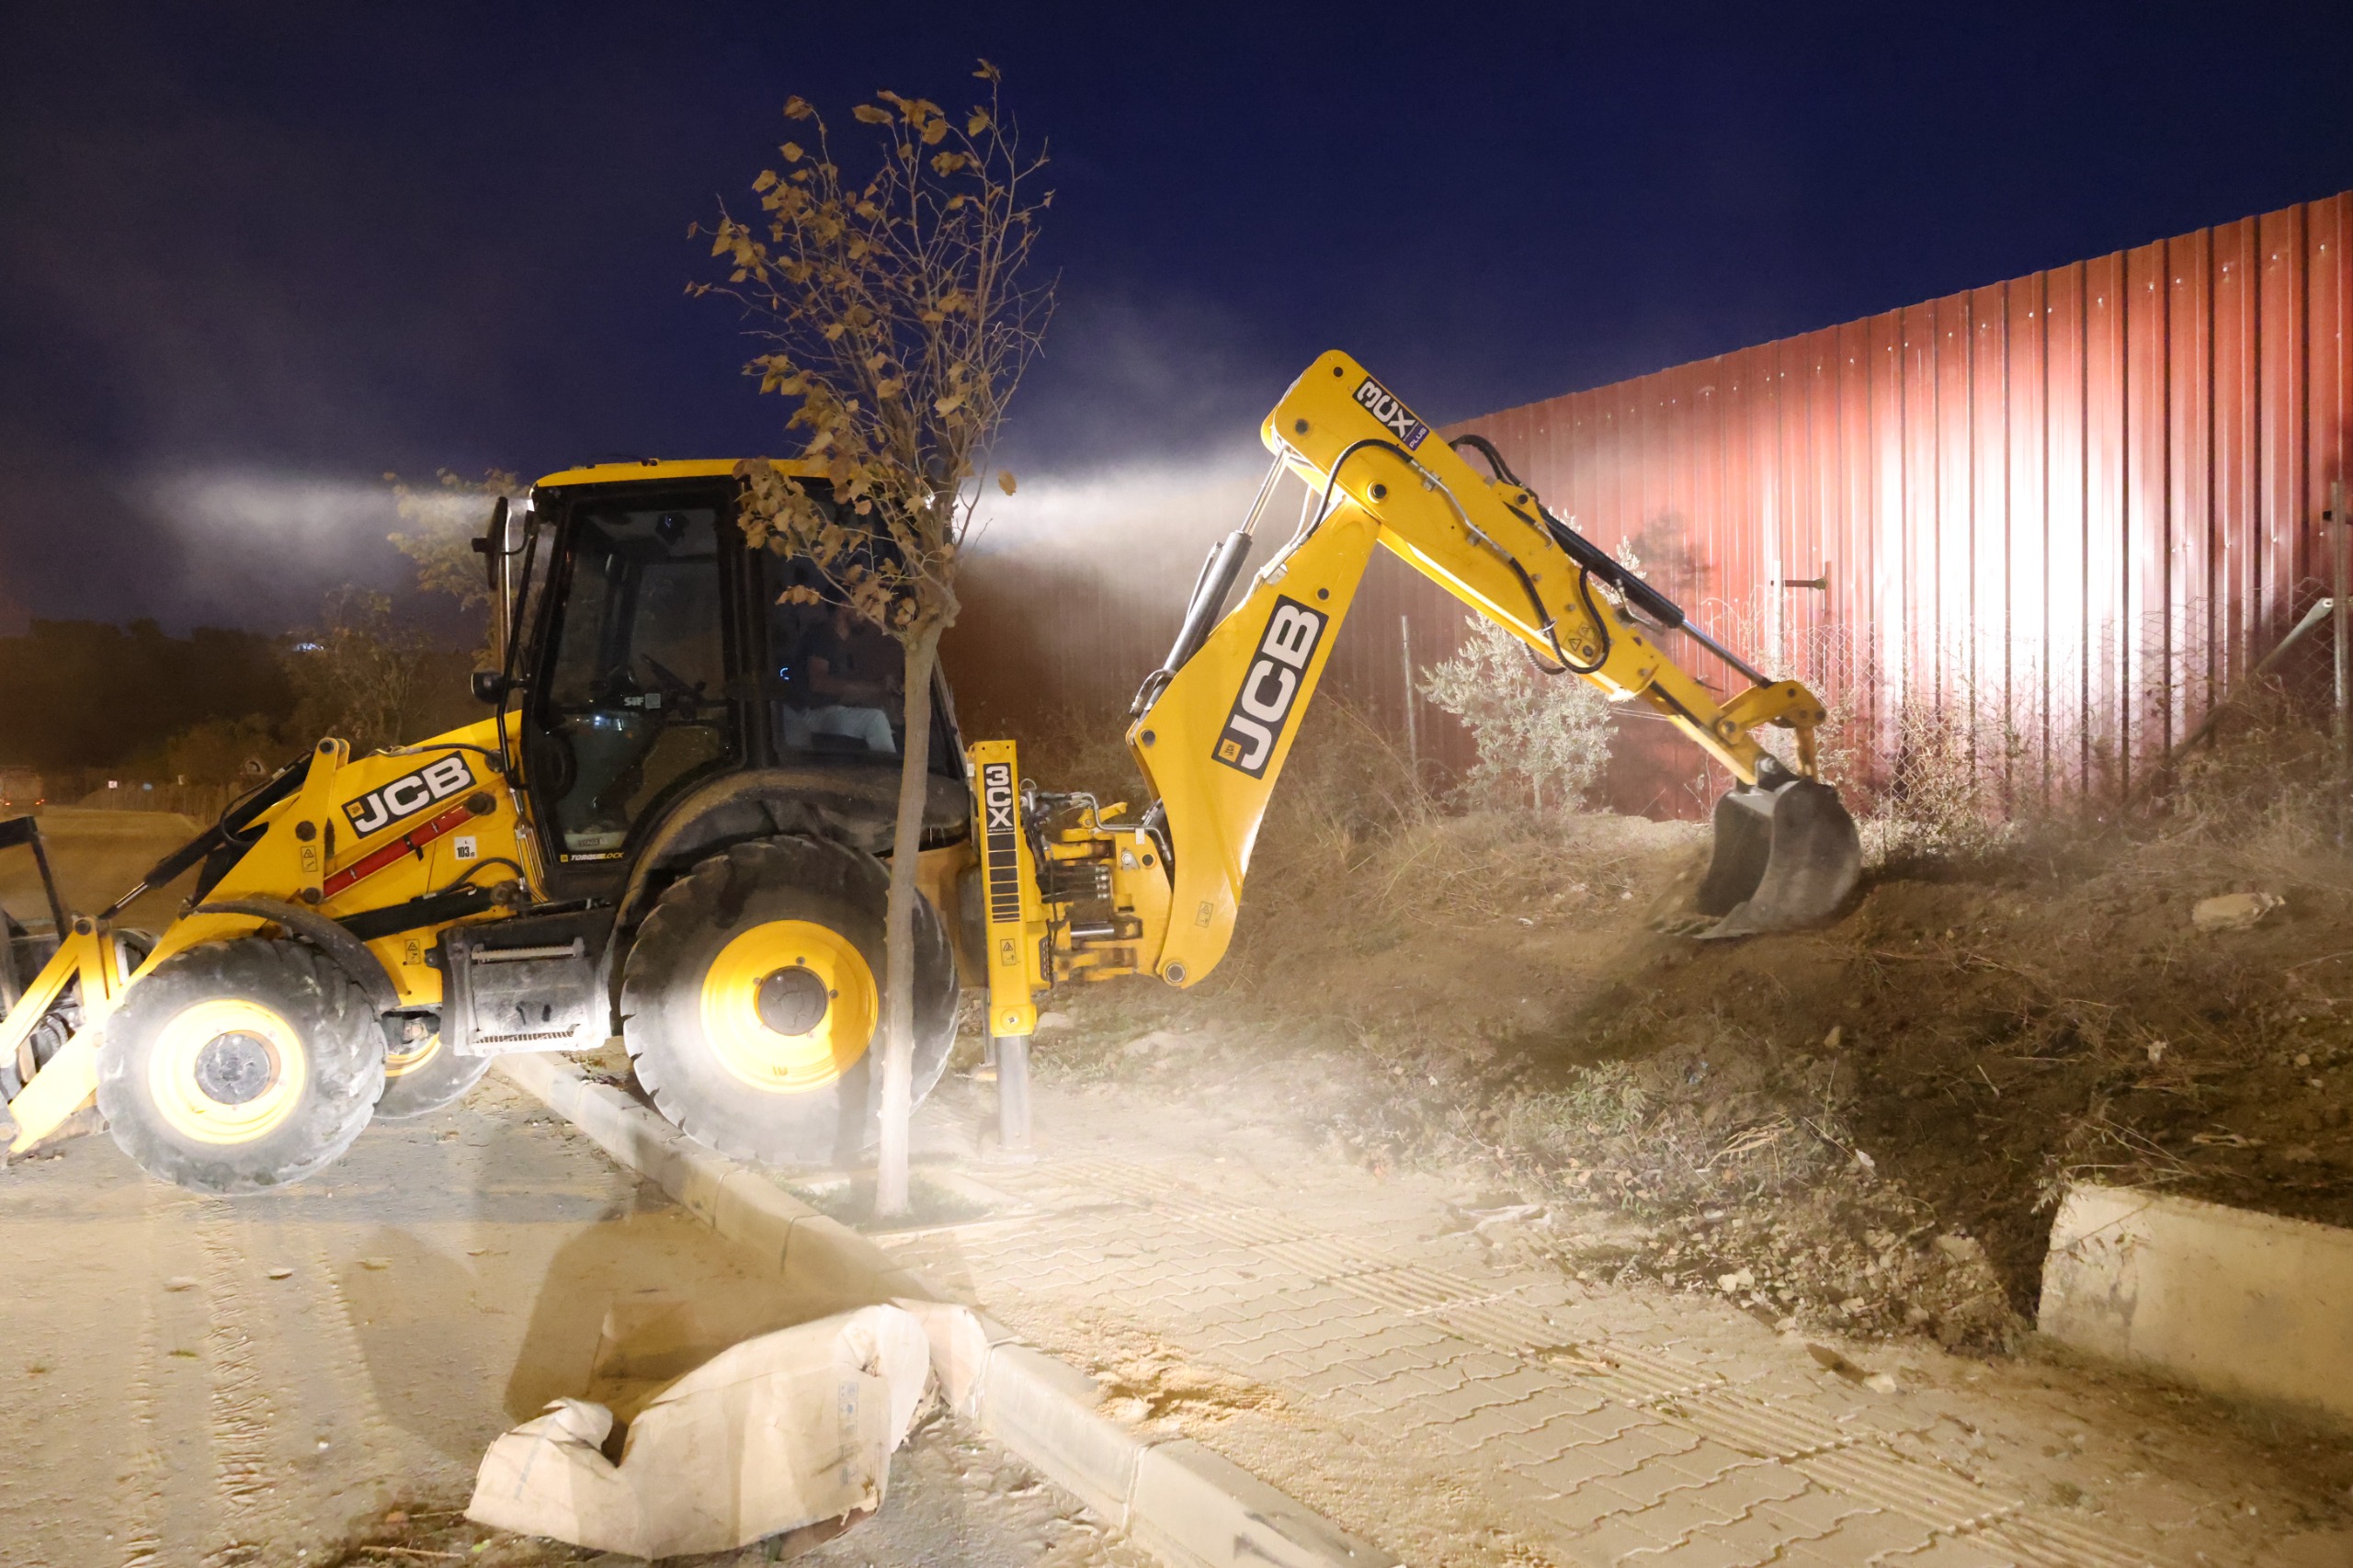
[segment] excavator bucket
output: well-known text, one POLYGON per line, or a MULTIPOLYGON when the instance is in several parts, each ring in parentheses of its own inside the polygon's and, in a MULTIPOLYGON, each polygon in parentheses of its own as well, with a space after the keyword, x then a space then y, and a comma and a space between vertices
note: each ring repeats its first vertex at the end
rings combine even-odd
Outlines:
POLYGON ((1799 779, 1771 789, 1736 788, 1720 799, 1714 812, 1714 854, 1694 901, 1697 915, 1716 917, 1714 926, 1696 933, 1703 940, 1815 927, 1834 919, 1859 880, 1861 856, 1859 831, 1834 788, 1817 781, 1799 779))

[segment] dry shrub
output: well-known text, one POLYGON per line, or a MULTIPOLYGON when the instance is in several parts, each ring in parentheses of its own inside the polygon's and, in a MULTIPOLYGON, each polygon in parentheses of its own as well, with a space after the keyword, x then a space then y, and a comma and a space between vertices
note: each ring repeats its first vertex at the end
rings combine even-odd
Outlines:
POLYGON ((2018 749, 2017 738, 1975 721, 1973 706, 1963 696, 1948 704, 1908 699, 1897 709, 1894 750, 1884 765, 1883 784, 1860 796, 1859 819, 1868 864, 1903 868, 1928 861, 1981 860, 2013 839, 2015 822, 2003 799, 1999 782, 2006 775, 1999 760, 2018 749))
POLYGON ((2247 876, 2275 888, 2303 886, 2353 893, 2353 863, 2348 863, 2346 843, 2347 788, 2325 718, 2273 687, 2235 703, 2210 741, 2188 751, 2168 775, 2159 777, 2158 812, 2148 831, 2157 843, 2218 856, 2247 876))
POLYGON ((1567 1161, 1590 1149, 1589 1140, 1617 1136, 1639 1127, 1650 1107, 1651 1096, 1631 1063, 1618 1062, 1575 1071, 1566 1087, 1529 1093, 1505 1105, 1499 1123, 1504 1143, 1556 1161, 1567 1161))
POLYGON ((1415 778, 1401 750, 1362 710, 1333 699, 1310 713, 1273 797, 1254 852, 1242 916, 1227 967, 1252 978, 1280 971, 1314 954, 1380 951, 1410 930, 1456 931, 1508 922, 1548 925, 1553 917, 1623 901, 1635 881, 1634 857, 1611 834, 1612 818, 1521 810, 1449 814, 1415 778))
MULTIPOLYGON (((1763 1040, 1718 1015, 1684 1022, 1677 1043, 1639 1057, 1570 1067, 1548 1086, 1462 1083, 1429 1100, 1388 1092, 1363 1096, 1333 1119, 1342 1149, 1377 1163, 1490 1164, 1523 1197, 1552 1200, 1558 1216, 1597 1203, 1637 1221, 1638 1233, 1605 1226, 1601 1242, 1576 1240, 1577 1222, 1552 1246, 1563 1267, 1586 1278, 1651 1278, 1669 1287, 1715 1292, 1777 1324, 1869 1335, 1927 1332, 1949 1346, 1993 1350, 2011 1343, 2021 1327, 1980 1244, 1943 1230, 1934 1210, 1881 1174, 1849 1124, 1853 1074, 1836 1058, 1776 1054, 1763 1040)), ((1420 1072, 1427 1056, 1387 1064, 1393 1074, 1420 1072)), ((1377 1057, 1369 1082, 1383 1083, 1377 1057)))
POLYGON ((1011 739, 1017 744, 1021 777, 1051 792, 1091 792, 1107 808, 1123 800, 1140 812, 1150 800, 1124 740, 1130 722, 1122 705, 1044 704, 1017 712, 979 709, 958 717, 967 743, 980 739, 1011 739))

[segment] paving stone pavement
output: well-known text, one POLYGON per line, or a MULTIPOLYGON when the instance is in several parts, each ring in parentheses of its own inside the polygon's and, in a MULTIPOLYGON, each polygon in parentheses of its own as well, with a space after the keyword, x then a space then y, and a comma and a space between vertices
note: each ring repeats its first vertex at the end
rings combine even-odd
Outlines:
MULTIPOLYGON (((1235 1162, 1179 1133, 1186 1112, 1164 1106, 1138 1115, 1051 1089, 1039 1096, 1045 1155, 1032 1165, 966 1167, 1021 1207, 1002 1219, 884 1242, 933 1279, 1051 1346, 1074 1318, 1133 1325, 1215 1370, 1275 1389, 1299 1420, 1347 1439, 1352 1433, 1477 1498, 1482 1517, 1501 1522, 1494 1562, 1668 1568, 1855 1568, 1865 1563, 1934 1568, 2118 1568, 2228 1560, 2152 1537, 2165 1521, 2120 1519, 2047 1501, 2043 1478, 1990 1468, 1949 1400, 1927 1401, 1856 1387, 1745 1315, 1704 1300, 1586 1285, 1555 1268, 1494 1267, 1426 1183, 1381 1182, 1336 1162, 1273 1167, 1279 1148, 1235 1162)), ((934 1153, 972 1153, 980 1124, 971 1103, 927 1111, 925 1135, 934 1153)), ((1382 1540, 1378 1518, 1341 1522, 1382 1540)))

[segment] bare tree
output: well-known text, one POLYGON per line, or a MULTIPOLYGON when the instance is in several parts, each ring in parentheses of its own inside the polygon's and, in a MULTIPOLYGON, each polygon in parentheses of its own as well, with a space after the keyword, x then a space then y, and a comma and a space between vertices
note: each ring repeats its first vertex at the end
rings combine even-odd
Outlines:
MULTIPOLYGON (((763 391, 796 400, 786 427, 805 437, 804 457, 824 464, 824 485, 815 488, 760 460, 745 463, 745 528, 752 543, 813 562, 832 594, 896 638, 905 651, 904 736, 889 892, 877 1210, 905 1211, 914 1023, 913 921, 938 640, 957 614, 956 574, 1006 403, 1051 312, 1051 286, 1024 278, 1050 191, 1036 190, 1044 153, 1027 154, 1000 112, 998 69, 981 62, 987 101, 955 118, 929 100, 883 91, 851 115, 875 131, 870 172, 845 174, 822 116, 797 96, 783 109, 809 140, 781 145, 782 165, 755 181, 764 216, 747 223, 722 210, 711 253, 733 263, 726 283, 693 286, 739 301, 764 348, 749 364, 763 391)), ((813 602, 826 596, 802 585, 787 597, 813 602)))

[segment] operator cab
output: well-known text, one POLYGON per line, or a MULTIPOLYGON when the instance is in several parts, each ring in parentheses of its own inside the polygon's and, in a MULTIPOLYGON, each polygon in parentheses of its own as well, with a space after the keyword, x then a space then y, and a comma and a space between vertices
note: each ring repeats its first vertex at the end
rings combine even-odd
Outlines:
MULTIPOLYGON (((528 547, 514 558, 527 574, 515 665, 527 773, 554 873, 592 873, 628 861, 673 807, 704 783, 730 775, 766 770, 779 787, 833 783, 870 800, 881 789, 893 806, 904 737, 904 655, 897 641, 858 613, 811 561, 748 548, 736 518, 739 487, 731 463, 605 464, 551 476, 535 489, 528 547)), ((930 752, 934 796, 962 790, 961 751, 944 691, 937 689, 930 752)))

